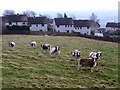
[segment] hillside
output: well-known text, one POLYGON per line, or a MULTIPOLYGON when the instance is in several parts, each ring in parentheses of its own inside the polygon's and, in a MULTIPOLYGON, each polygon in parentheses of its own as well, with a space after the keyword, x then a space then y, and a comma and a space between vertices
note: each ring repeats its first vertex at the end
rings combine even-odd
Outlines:
POLYGON ((2 68, 3 84, 3 88, 22 88, 20 87, 27 88, 36 88, 34 87, 41 88, 67 88, 93 88, 99 88, 118 87, 118 58, 118 47, 117 43, 93 40, 79 37, 71 37, 51 36, 44 36, 24 35, 3 35, 2 40, 3 38, 2 49, 2 61, 3 63, 2 68), (103 55, 99 63, 94 69, 93 73, 90 72, 89 68, 82 68, 79 72, 77 69, 77 64, 73 57, 72 57, 70 52, 75 49, 77 49, 81 51, 81 57, 84 58, 88 58, 89 53, 92 51, 99 51, 103 52, 103 55), (50 56, 48 51, 45 51, 45 52, 41 49, 40 44, 41 42, 48 43, 49 43, 54 46, 55 45, 59 45, 61 48, 61 56, 50 56), (33 40, 37 41, 37 45, 36 48, 31 48, 28 44, 28 43, 33 40), (8 42, 11 41, 16 41, 16 45, 14 49, 13 47, 12 49, 8 47, 8 42))

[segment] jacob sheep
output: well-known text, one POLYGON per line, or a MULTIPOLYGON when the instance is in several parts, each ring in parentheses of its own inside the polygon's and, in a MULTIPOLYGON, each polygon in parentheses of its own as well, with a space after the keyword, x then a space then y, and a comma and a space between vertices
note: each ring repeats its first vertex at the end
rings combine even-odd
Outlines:
POLYGON ((102 57, 102 52, 90 52, 89 57, 95 59, 97 63, 99 62, 101 55, 102 57))
POLYGON ((58 46, 54 46, 56 47, 50 47, 50 54, 56 54, 60 55, 60 47, 58 46))
POLYGON ((11 48, 15 47, 15 42, 11 41, 10 43, 9 41, 9 47, 13 47, 11 48))
POLYGON ((32 41, 32 43, 31 41, 29 45, 32 47, 35 47, 37 45, 36 41, 32 41))
POLYGON ((79 50, 75 50, 71 52, 72 56, 78 58, 80 57, 80 51, 79 50))
POLYGON ((90 67, 91 72, 93 72, 93 67, 95 67, 97 62, 96 61, 96 60, 92 58, 89 58, 85 59, 82 58, 78 59, 78 69, 79 71, 80 67, 90 67))
POLYGON ((43 50, 49 50, 51 46, 50 44, 43 44, 42 42, 41 46, 43 50))

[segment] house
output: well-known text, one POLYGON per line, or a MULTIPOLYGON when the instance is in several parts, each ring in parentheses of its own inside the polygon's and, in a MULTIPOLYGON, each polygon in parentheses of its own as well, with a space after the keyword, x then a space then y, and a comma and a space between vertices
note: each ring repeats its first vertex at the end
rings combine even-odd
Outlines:
POLYGON ((98 30, 100 26, 98 23, 91 20, 74 20, 74 32, 76 32, 82 34, 89 35, 93 34, 94 36, 94 34, 100 32, 98 30))
POLYGON ((64 32, 67 33, 65 32, 70 33, 74 31, 74 24, 72 18, 54 18, 53 23, 54 29, 58 32, 64 32))
POLYGON ((18 14, 16 15, 6 15, 5 18, 5 26, 14 26, 12 25, 19 26, 27 26, 28 24, 28 20, 26 15, 24 15, 20 14, 22 15, 18 14))
POLYGON ((0 34, 7 32, 6 31, 5 21, 5 17, 0 17, 0 34))
POLYGON ((33 31, 47 31, 47 23, 48 19, 47 18, 43 16, 44 17, 29 17, 28 19, 28 23, 30 27, 30 30, 33 31))
POLYGON ((104 31, 109 32, 113 32, 119 30, 120 30, 120 21, 119 23, 111 22, 107 22, 106 26, 106 30, 104 31))

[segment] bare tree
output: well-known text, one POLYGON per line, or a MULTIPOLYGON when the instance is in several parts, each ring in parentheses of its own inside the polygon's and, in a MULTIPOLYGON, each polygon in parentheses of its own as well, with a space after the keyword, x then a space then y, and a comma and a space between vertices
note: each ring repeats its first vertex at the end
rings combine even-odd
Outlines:
POLYGON ((44 14, 44 16, 50 19, 52 19, 52 17, 50 15, 46 14, 44 14))
POLYGON ((76 19, 75 15, 72 14, 71 16, 74 21, 76 19))
POLYGON ((93 12, 91 16, 90 15, 90 20, 97 22, 99 22, 99 19, 97 19, 97 14, 96 16, 93 12))
POLYGON ((57 18, 63 18, 63 15, 61 13, 57 13, 57 18))
POLYGON ((4 10, 3 14, 4 16, 7 15, 14 15, 15 13, 15 11, 13 10, 4 10))
POLYGON ((39 17, 43 17, 43 15, 41 14, 39 14, 39 17))
POLYGON ((21 12, 26 15, 28 17, 33 17, 37 14, 33 11, 29 10, 21 12))
POLYGON ((67 18, 67 16, 65 12, 64 14, 64 18, 67 18))

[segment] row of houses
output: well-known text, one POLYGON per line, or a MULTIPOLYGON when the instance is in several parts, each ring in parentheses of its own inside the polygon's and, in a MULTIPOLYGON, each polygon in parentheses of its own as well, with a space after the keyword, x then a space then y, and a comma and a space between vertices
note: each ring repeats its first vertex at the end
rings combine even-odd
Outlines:
POLYGON ((116 23, 117 22, 108 22, 106 25, 106 32, 109 32, 120 31, 120 22, 116 23))
MULTIPOLYGON (((3 17, 2 17, 1 21, 2 19, 2 30, 4 31, 7 25, 8 26, 28 26, 30 30, 30 31, 34 32, 43 31, 47 31, 51 28, 52 30, 57 32, 72 33, 79 33, 81 34, 92 35, 90 34, 94 35, 95 33, 99 33, 100 26, 99 23, 91 20, 73 20, 72 18, 68 18, 66 17, 60 18, 48 19, 48 18, 44 16, 40 17, 28 17, 25 15, 15 14, 17 15, 7 15, 3 17)), ((115 30, 115 29, 119 29, 120 27, 118 27, 118 23, 112 23, 108 22, 106 26, 106 31, 115 30)))
POLYGON ((22 15, 16 14, 18 15, 7 15, 3 17, 4 26, 2 27, 11 26, 28 26, 30 27, 30 31, 34 31, 32 32, 39 31, 48 31, 49 26, 52 27, 53 30, 57 32, 62 32, 69 33, 76 32, 78 33, 90 35, 92 31, 93 32, 98 32, 98 30, 100 27, 100 25, 98 23, 91 20, 74 20, 71 18, 63 17, 65 18, 55 18, 51 20, 44 16, 40 17, 27 17, 26 15, 22 15))

